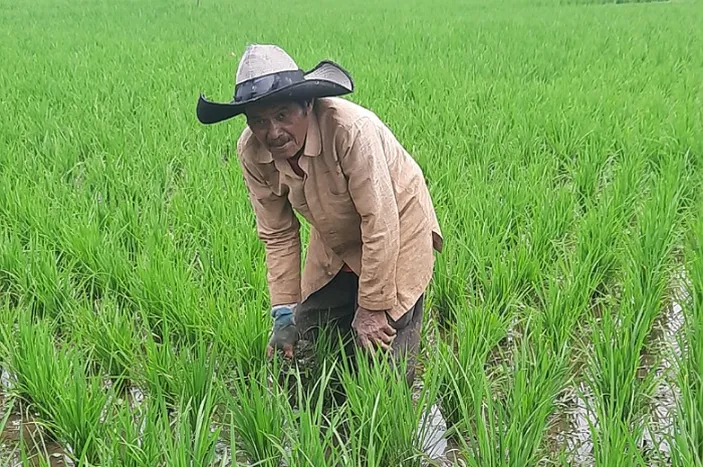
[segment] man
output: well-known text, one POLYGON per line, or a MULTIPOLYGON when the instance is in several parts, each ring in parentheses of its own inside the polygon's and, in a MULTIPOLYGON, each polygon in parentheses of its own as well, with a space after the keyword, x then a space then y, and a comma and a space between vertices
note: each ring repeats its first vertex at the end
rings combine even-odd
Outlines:
POLYGON ((407 355, 411 362, 407 378, 412 383, 414 363, 419 346, 423 312, 423 296, 433 273, 434 251, 442 251, 441 231, 421 169, 374 113, 340 97, 355 90, 349 73, 331 61, 322 61, 308 73, 302 71, 285 51, 275 45, 252 45, 247 48, 237 69, 234 98, 230 103, 213 103, 200 96, 196 114, 202 123, 211 124, 244 114, 248 123, 238 141, 237 152, 256 219, 258 235, 265 245, 267 272, 273 326, 268 348, 269 358, 277 349, 292 359, 296 342, 302 335, 313 339, 319 327, 330 325, 344 332, 353 332, 361 349, 386 349, 395 357, 407 355), (300 226, 295 211, 310 223, 310 239, 302 276, 300 226))

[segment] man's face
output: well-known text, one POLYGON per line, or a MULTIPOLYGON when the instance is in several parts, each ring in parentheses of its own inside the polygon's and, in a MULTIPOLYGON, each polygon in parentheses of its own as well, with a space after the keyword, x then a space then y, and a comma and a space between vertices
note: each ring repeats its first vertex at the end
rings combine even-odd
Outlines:
POLYGON ((272 155, 276 159, 287 159, 297 154, 302 148, 306 137, 311 110, 311 105, 302 106, 294 101, 262 105, 252 105, 246 109, 247 124, 257 139, 272 155))

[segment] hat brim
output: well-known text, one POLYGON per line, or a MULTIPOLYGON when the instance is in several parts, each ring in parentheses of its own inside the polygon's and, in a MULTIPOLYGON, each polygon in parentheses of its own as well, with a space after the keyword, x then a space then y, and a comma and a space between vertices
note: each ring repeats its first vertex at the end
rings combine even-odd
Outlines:
POLYGON ((308 99, 326 97, 334 97, 348 94, 354 92, 354 83, 348 72, 334 62, 326 60, 319 63, 315 68, 304 74, 303 80, 272 92, 243 102, 231 102, 227 103, 210 101, 201 94, 198 100, 196 111, 198 120, 204 124, 214 124, 234 117, 243 114, 246 106, 255 103, 259 104, 276 101, 283 99, 308 99))

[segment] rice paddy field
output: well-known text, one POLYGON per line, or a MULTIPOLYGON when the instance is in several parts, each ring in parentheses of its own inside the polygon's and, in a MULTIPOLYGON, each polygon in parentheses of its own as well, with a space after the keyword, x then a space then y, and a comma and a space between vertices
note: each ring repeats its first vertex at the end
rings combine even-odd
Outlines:
POLYGON ((703 455, 703 4, 699 1, 632 3, 587 1, 389 0, 314 1, 152 0, 21 0, 0 2, 0 395, 0 466, 363 466, 702 465, 703 455), (278 43, 306 70, 328 57, 351 72, 358 90, 348 98, 377 112, 424 169, 446 240, 428 294, 418 381, 409 389, 389 366, 362 360, 356 374, 327 343, 304 343, 296 365, 266 358, 265 348, 271 326, 264 259, 235 151, 243 119, 209 127, 198 124, 194 109, 199 92, 222 102, 231 99, 235 69, 247 43, 278 43), (340 402, 332 396, 340 387, 347 397, 340 402))

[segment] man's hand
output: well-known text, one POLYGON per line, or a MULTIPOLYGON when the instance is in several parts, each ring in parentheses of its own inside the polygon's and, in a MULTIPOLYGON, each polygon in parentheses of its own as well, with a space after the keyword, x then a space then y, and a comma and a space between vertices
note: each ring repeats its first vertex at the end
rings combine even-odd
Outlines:
POLYGON ((362 307, 358 307, 356 313, 355 317, 352 323, 352 327, 356 333, 359 344, 364 349, 372 350, 377 347, 388 350, 397 333, 395 329, 391 327, 384 311, 370 311, 362 307))
POLYGON ((298 339, 298 332, 293 320, 293 312, 296 305, 277 306, 272 308, 271 312, 274 322, 271 336, 267 346, 267 355, 270 360, 273 356, 275 351, 282 350, 285 358, 290 360, 294 357, 294 353, 293 349, 298 339))

